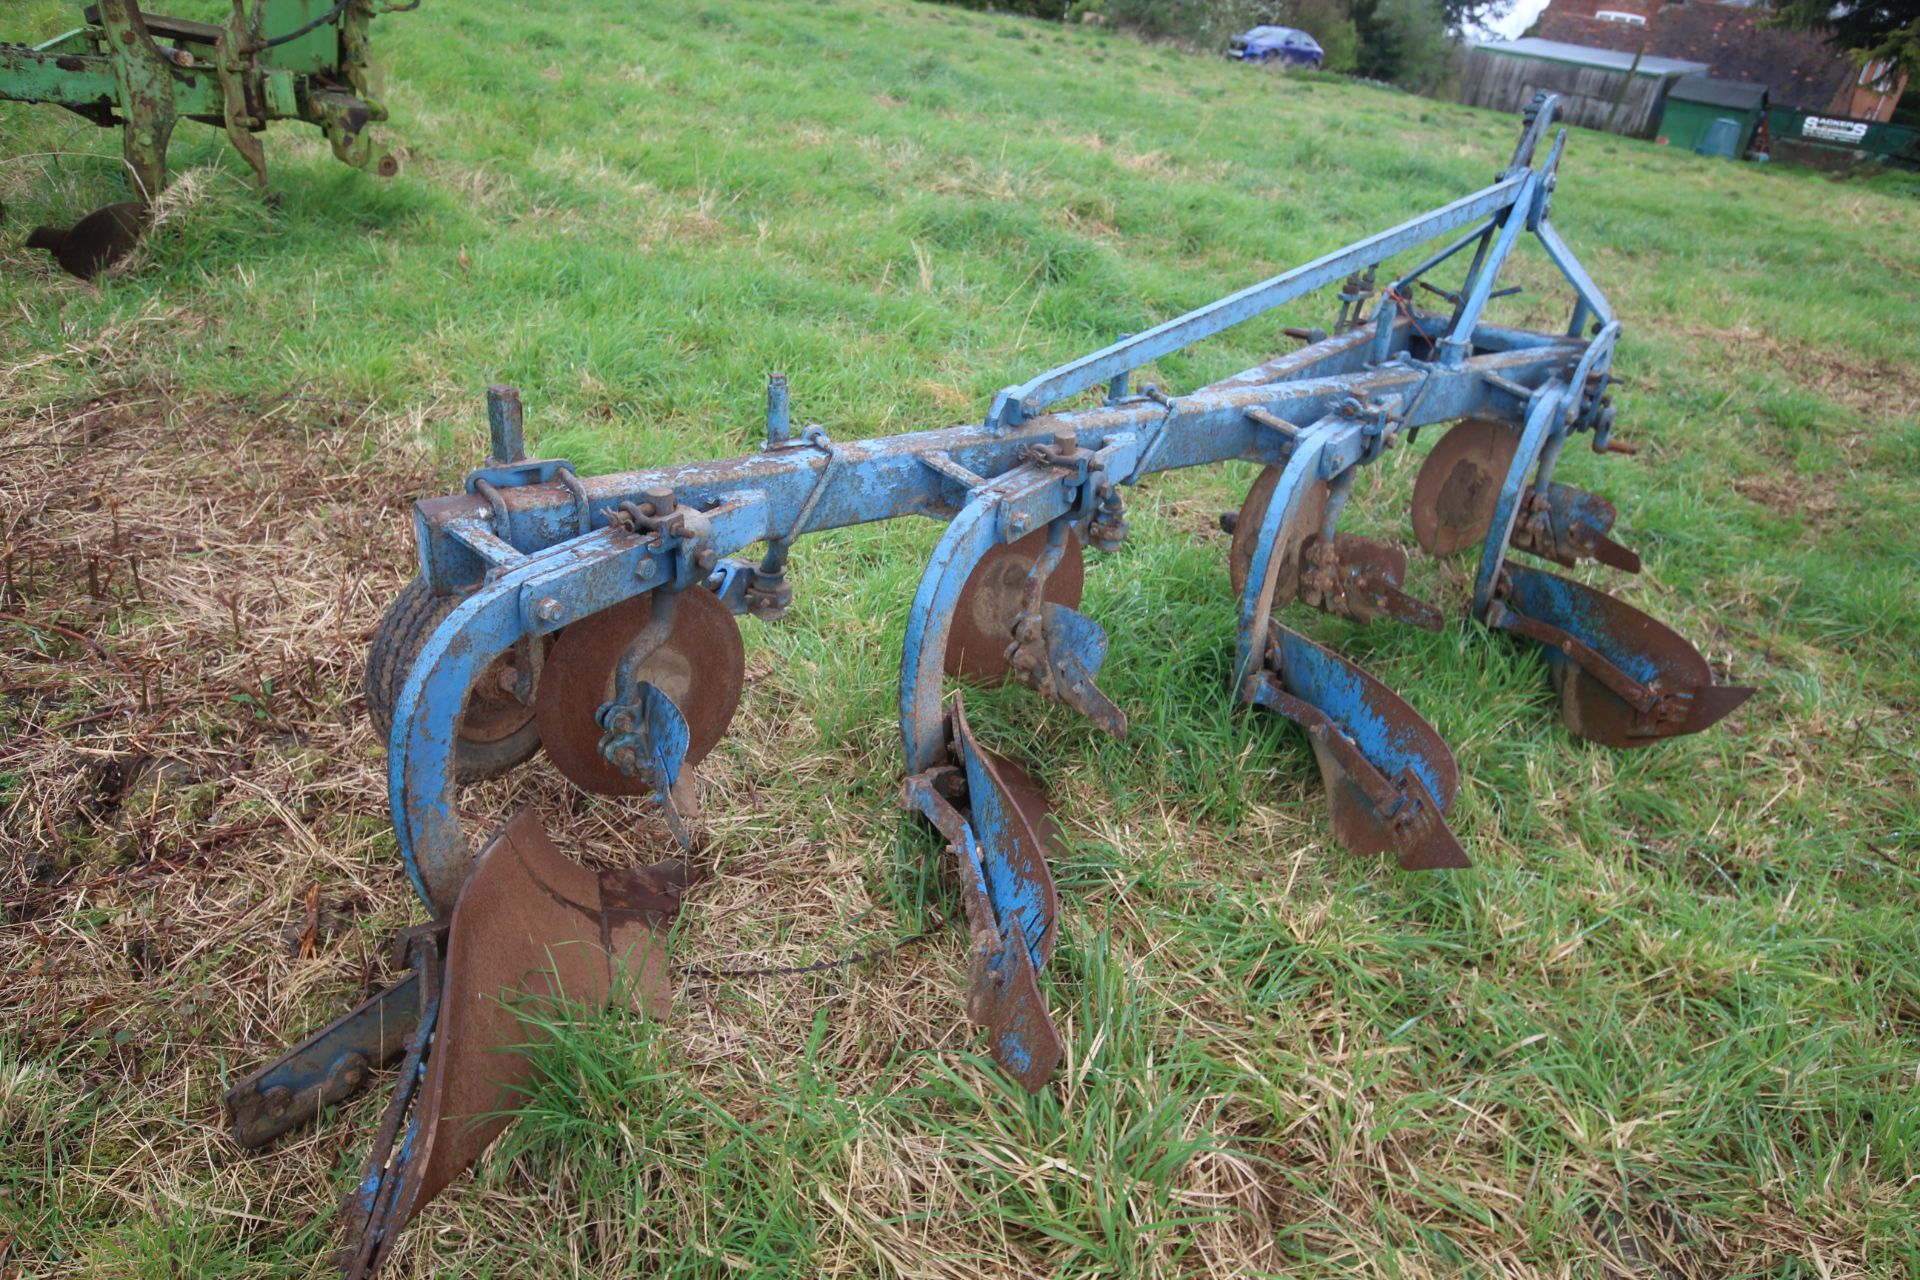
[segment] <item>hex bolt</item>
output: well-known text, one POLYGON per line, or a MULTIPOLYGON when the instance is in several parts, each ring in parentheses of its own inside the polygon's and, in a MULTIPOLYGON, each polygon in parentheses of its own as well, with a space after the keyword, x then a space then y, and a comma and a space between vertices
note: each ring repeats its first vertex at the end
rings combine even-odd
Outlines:
POLYGON ((557 598, 549 596, 541 599, 534 605, 534 616, 539 621, 549 623, 558 621, 563 614, 564 610, 561 603, 557 598))
POLYGON ((694 562, 699 571, 703 573, 710 573, 716 566, 718 557, 716 551, 711 547, 703 547, 695 555, 694 562))
POLYGON ((1076 453, 1080 445, 1075 431, 1064 429, 1055 432, 1053 436, 1053 449, 1056 454, 1065 455, 1076 453))

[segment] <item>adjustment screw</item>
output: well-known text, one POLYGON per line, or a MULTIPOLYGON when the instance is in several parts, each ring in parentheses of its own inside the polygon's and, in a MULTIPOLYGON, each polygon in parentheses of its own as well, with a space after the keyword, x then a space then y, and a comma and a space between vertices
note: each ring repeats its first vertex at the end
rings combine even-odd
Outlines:
POLYGON ((543 598, 537 602, 534 608, 534 615, 538 621, 550 623, 559 620, 563 612, 563 605, 555 598, 550 596, 543 598))
POLYGON ((663 516, 670 512, 675 506, 675 495, 672 487, 656 486, 646 490, 644 496, 650 515, 663 516))

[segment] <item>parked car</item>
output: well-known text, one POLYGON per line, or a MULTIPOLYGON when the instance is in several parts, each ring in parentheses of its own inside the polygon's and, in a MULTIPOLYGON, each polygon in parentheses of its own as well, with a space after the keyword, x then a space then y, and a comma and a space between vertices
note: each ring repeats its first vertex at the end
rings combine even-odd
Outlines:
POLYGON ((1229 56, 1243 61, 1318 68, 1324 56, 1322 48, 1312 36, 1296 28, 1281 26, 1262 25, 1237 35, 1230 41, 1229 56))

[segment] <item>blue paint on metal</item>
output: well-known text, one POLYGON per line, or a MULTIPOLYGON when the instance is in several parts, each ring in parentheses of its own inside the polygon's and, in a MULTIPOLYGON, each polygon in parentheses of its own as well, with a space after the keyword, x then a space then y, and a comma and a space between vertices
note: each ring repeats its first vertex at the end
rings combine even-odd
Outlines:
POLYGON ((1336 421, 1318 423, 1299 437, 1266 509, 1242 594, 1237 648, 1235 688, 1245 697, 1248 683, 1262 667, 1270 622, 1276 606, 1273 596, 1281 530, 1293 519, 1305 492, 1320 480, 1321 455, 1340 428, 1336 421))
POLYGON ((1528 191, 1534 180, 1531 174, 1501 180, 1479 192, 1230 295, 1006 389, 998 394, 986 425, 998 429, 1011 428, 1057 402, 1333 283, 1404 251, 1514 206, 1528 191))
MULTIPOLYGON (((437 592, 467 595, 423 645, 396 702, 389 766, 389 798, 403 859, 417 890, 438 912, 450 909, 471 858, 453 809, 453 739, 466 690, 489 661, 525 635, 541 635, 669 581, 678 589, 702 582, 719 558, 768 541, 783 559, 793 534, 917 514, 953 519, 918 587, 907 626, 899 693, 903 749, 910 774, 939 764, 946 745, 941 710, 944 651, 955 605, 973 568, 994 545, 1097 503, 1087 477, 1130 485, 1151 473, 1238 459, 1286 466, 1262 534, 1275 534, 1306 487, 1382 457, 1391 435, 1467 416, 1512 417, 1512 388, 1561 383, 1589 348, 1577 340, 1491 328, 1478 322, 1500 261, 1529 221, 1593 315, 1608 317, 1605 304, 1543 217, 1543 173, 1527 168, 1553 107, 1549 101, 1533 114, 1511 170, 1492 186, 1044 373, 1000 394, 987 423, 834 444, 817 431, 787 443, 784 388, 768 387, 768 448, 747 457, 581 479, 558 461, 508 461, 476 471, 467 494, 421 502, 414 513, 422 573, 437 592), (1141 365, 1426 242, 1466 230, 1485 258, 1455 319, 1450 363, 1417 361, 1436 319, 1395 300, 1369 346, 1339 336, 1188 396, 1126 402, 1042 417, 1048 404, 1117 379, 1141 365), (664 485, 701 527, 657 545, 605 527, 613 512, 664 485), (1064 470, 1030 460, 1059 432, 1070 432, 1098 467, 1064 470), (955 474, 987 478, 978 486, 956 483, 955 474), (1255 422, 1252 410, 1298 434, 1255 422), (1493 245, 1476 229, 1499 225, 1493 245)), ((1263 535, 1241 607, 1239 673, 1243 681, 1258 666, 1271 612, 1272 537, 1263 535)), ((1060 618, 1066 648, 1097 666, 1097 632, 1060 618)), ((1512 514, 1510 501, 1487 562, 1497 569, 1512 514)), ((1551 417, 1552 394, 1536 396, 1529 431, 1551 417)), ((509 422, 494 434, 501 454, 517 450, 509 422)))
MULTIPOLYGON (((999 435, 973 425, 836 444, 838 473, 808 513, 807 529, 817 531, 912 515, 951 516, 958 486, 925 460, 937 453, 975 476, 999 477, 1020 465, 1032 448, 1048 445, 1054 430, 1071 429, 1084 446, 1100 450, 1129 435, 1144 443, 1159 438, 1152 455, 1134 467, 1109 467, 1108 480, 1128 485, 1151 473, 1235 460, 1279 462, 1287 455, 1284 439, 1247 418, 1251 408, 1301 426, 1326 417, 1349 399, 1385 403, 1427 384, 1412 415, 1394 424, 1394 431, 1500 412, 1491 377, 1533 385, 1564 371, 1579 357, 1581 345, 1562 338, 1489 331, 1498 347, 1456 369, 1426 369, 1398 364, 1354 371, 1354 352, 1338 339, 1329 340, 1323 357, 1306 356, 1271 383, 1238 383, 1181 396, 1172 410, 1148 400, 1051 416, 999 435)), ((621 503, 641 502, 649 488, 669 486, 681 504, 703 511, 744 501, 716 520, 708 543, 722 557, 790 530, 817 486, 827 460, 819 449, 798 444, 736 458, 580 479, 589 523, 599 527, 621 503)), ((423 575, 441 592, 465 591, 482 580, 488 567, 448 529, 490 517, 489 503, 472 495, 426 500, 415 507, 423 575)), ((577 498, 562 480, 521 485, 510 494, 506 525, 490 531, 528 557, 560 552, 580 534, 577 498)), ((1410 340, 1411 326, 1399 326, 1394 338, 1397 355, 1410 340)))
POLYGON ((1017 840, 1011 802, 994 783, 971 739, 960 739, 971 811, 970 827, 979 835, 978 852, 990 900, 1005 937, 1008 919, 1018 920, 1036 970, 1044 963, 1042 944, 1054 925, 1049 913, 1048 886, 1022 875, 1018 861, 1010 856, 1017 840))
POLYGON ((1280 629, 1281 681, 1290 693, 1324 711, 1352 738, 1369 761, 1385 776, 1392 779, 1404 769, 1412 771, 1443 807, 1451 796, 1447 775, 1425 752, 1426 742, 1411 726, 1398 726, 1378 708, 1383 687, 1352 665, 1289 630, 1280 629))
POLYGON ((778 448, 786 444, 790 436, 790 403, 788 382, 784 373, 774 373, 769 376, 767 393, 766 432, 766 448, 778 448))
POLYGON ((454 810, 453 745, 466 693, 486 666, 530 630, 528 613, 538 613, 538 601, 554 600, 559 612, 538 625, 546 631, 596 612, 657 584, 664 573, 641 542, 631 536, 602 530, 582 538, 565 551, 565 573, 543 558, 504 573, 460 602, 422 644, 395 704, 388 759, 389 804, 404 864, 420 898, 442 916, 450 910, 469 869, 471 855, 454 810))
POLYGON ((1536 229, 1536 234, 1549 256, 1575 290, 1584 309, 1603 325, 1615 323, 1615 314, 1605 296, 1553 226, 1544 220, 1536 229))
POLYGON ((643 716, 642 722, 648 751, 657 777, 664 780, 664 790, 670 790, 678 778, 690 745, 690 731, 687 719, 670 696, 650 682, 642 681, 639 686, 643 716))
POLYGON ((1471 604, 1471 615, 1477 619, 1484 619, 1502 568, 1529 472, 1538 460, 1550 434, 1560 427, 1565 396, 1565 386, 1555 384, 1536 394, 1530 406, 1524 430, 1503 483, 1483 549, 1471 604))
POLYGON ((1032 1067, 1033 1055, 1021 1035, 1021 1029, 1014 1023, 1003 1031, 996 1044, 996 1057, 1008 1070, 1017 1075, 1025 1073, 1032 1067))
MULTIPOLYGON (((1621 604, 1609 596, 1552 573, 1539 572, 1515 566, 1508 574, 1512 589, 1509 602, 1518 612, 1567 631, 1589 645, 1635 680, 1650 685, 1666 674, 1662 665, 1645 650, 1641 638, 1620 635, 1615 623, 1623 621, 1621 604)), ((1558 650, 1549 650, 1552 656, 1563 657, 1558 650)))
POLYGON ((1538 192, 1538 177, 1529 172, 1520 179, 1521 187, 1512 206, 1505 210, 1500 231, 1464 296, 1452 329, 1442 344, 1441 360, 1453 367, 1463 362, 1472 349, 1474 333, 1494 288, 1500 270, 1527 228, 1526 211, 1538 192))
POLYGON ((909 613, 900 676, 900 719, 907 773, 916 774, 938 764, 945 752, 947 738, 942 707, 945 656, 955 608, 971 572, 999 540, 994 503, 975 499, 949 524, 924 572, 909 613))
POLYGON ((1565 484, 1553 483, 1547 486, 1546 499, 1553 527, 1567 540, 1592 542, 1606 537, 1616 522, 1617 514, 1611 503, 1586 490, 1565 484))

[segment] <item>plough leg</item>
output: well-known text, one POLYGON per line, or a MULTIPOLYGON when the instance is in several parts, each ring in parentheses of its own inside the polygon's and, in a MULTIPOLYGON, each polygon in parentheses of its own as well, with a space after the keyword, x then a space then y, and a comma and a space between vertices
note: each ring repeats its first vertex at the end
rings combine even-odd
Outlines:
POLYGON ((1499 494, 1483 550, 1471 611, 1489 626, 1521 635, 1543 646, 1566 726, 1577 736, 1616 748, 1636 747, 1709 728, 1748 699, 1752 688, 1715 685, 1706 659, 1676 632, 1609 594, 1550 573, 1510 563, 1507 552, 1515 547, 1568 566, 1589 558, 1627 571, 1639 571, 1640 557, 1608 537, 1616 517, 1612 505, 1582 490, 1550 482, 1572 399, 1557 385, 1536 397, 1499 494))
POLYGON ((1309 735, 1326 786, 1335 838, 1358 854, 1392 851, 1404 870, 1464 867, 1470 862, 1443 818, 1459 786, 1457 766, 1443 739, 1408 704, 1363 670, 1279 624, 1274 615, 1295 599, 1365 622, 1383 616, 1435 627, 1440 619, 1432 606, 1400 591, 1406 557, 1394 547, 1332 533, 1343 493, 1320 474, 1323 433, 1308 432, 1284 468, 1271 467, 1258 479, 1235 521, 1231 570, 1242 599, 1240 700, 1298 723, 1309 735))
POLYGON ((978 746, 967 724, 961 695, 955 694, 948 717, 950 762, 908 777, 902 804, 923 814, 945 838, 955 859, 970 936, 970 977, 967 1004, 970 1019, 987 1030, 993 1058, 1030 1093, 1041 1090, 1065 1052, 1038 987, 1037 974, 1052 953, 1058 926, 1058 898, 1044 852, 1054 836, 1044 793, 1015 764, 978 746))

